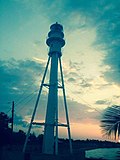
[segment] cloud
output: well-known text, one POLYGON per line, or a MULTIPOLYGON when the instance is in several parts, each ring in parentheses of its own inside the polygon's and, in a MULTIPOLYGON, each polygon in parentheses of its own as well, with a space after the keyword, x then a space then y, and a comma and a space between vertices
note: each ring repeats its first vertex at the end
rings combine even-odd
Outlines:
MULTIPOLYGON (((109 66, 110 68, 106 71, 104 73, 105 77, 108 81, 117 83, 118 85, 120 82, 120 64, 119 53, 120 47, 119 49, 120 35, 120 24, 119 20, 120 16, 119 8, 120 4, 120 0, 115 1, 111 0, 100 0, 102 1, 94 0, 95 1, 91 0, 92 1, 87 0, 85 1, 81 0, 77 1, 67 0, 66 1, 62 0, 58 2, 57 0, 50 1, 44 0, 39 1, 39 0, 34 1, 24 0, 23 1, 17 0, 15 0, 11 1, 17 5, 22 4, 19 11, 17 12, 19 19, 21 14, 22 16, 25 12, 30 13, 32 14, 26 14, 24 15, 29 15, 26 22, 24 23, 26 27, 24 28, 27 29, 35 23, 33 20, 31 25, 30 21, 34 19, 40 19, 41 21, 38 28, 34 29, 37 30, 40 26, 43 30, 43 28, 47 28, 46 26, 57 21, 61 23, 65 26, 66 33, 69 35, 74 34, 73 38, 75 43, 76 43, 75 37, 77 40, 80 35, 81 37, 79 38, 81 38, 89 33, 90 33, 90 29, 92 28, 96 34, 94 34, 95 38, 93 44, 90 44, 94 47, 99 50, 103 50, 104 51, 102 57, 104 57, 103 65, 109 66), (80 32, 84 32, 88 29, 87 33, 83 35, 81 34, 77 34, 80 32), (41 17, 37 16, 41 14, 41 17), (44 21, 43 20, 49 20, 47 21, 42 22, 44 21), (29 23, 29 25, 26 25, 27 24, 25 23, 29 23)), ((76 48, 76 45, 74 43, 70 43, 73 45, 69 45, 71 52, 75 52, 73 51, 71 46, 75 45, 76 48)), ((92 35, 90 35, 86 37, 85 36, 86 40, 84 43, 86 46, 87 42, 87 38, 92 37, 92 35)), ((38 39, 37 39, 34 44, 36 48, 39 43, 38 39)), ((24 22, 20 20, 20 25, 24 22)), ((80 54, 81 49, 76 49, 78 50, 80 54)), ((96 57, 96 62, 99 58, 100 57, 96 57)), ((15 8, 15 5, 11 6, 15 8)), ((79 43, 77 43, 77 46, 79 46, 79 43)), ((95 72, 94 68, 92 72, 95 72)), ((10 29, 9 33, 12 32, 10 29)), ((24 38, 29 36, 28 35, 24 37, 24 38)), ((86 51, 87 52, 88 52, 90 48, 86 51)), ((81 43, 80 39, 78 41, 81 43)), ((13 22, 15 21, 11 21, 11 23, 13 22)), ((4 39, 8 39, 10 38, 6 38, 4 39)), ((95 50, 91 51, 94 52, 95 50)), ((10 26, 13 27, 13 25, 10 26)), ((10 41, 13 42, 13 40, 10 41)), ((15 43, 14 46, 16 46, 15 43)), ((25 31, 27 34, 26 30, 25 31)), ((84 62, 85 64, 85 59, 84 62)))
POLYGON ((88 122, 91 123, 95 122, 94 123, 97 121, 98 122, 100 114, 100 113, 95 110, 94 108, 90 108, 86 103, 86 105, 81 103, 79 103, 75 101, 68 100, 68 104, 70 116, 70 118, 72 121, 73 122, 79 123, 83 122, 88 123, 88 122))
POLYGON ((97 100, 95 103, 99 105, 109 104, 110 103, 106 100, 97 100))
POLYGON ((69 62, 64 68, 64 64, 63 63, 63 67, 65 75, 65 82, 68 89, 69 90, 71 90, 74 95, 80 95, 82 92, 82 96, 85 92, 87 92, 88 89, 92 88, 93 84, 92 83, 94 77, 89 77, 88 79, 88 76, 84 75, 82 70, 84 67, 84 63, 80 62, 69 61, 69 62))
MULTIPOLYGON (((41 59, 40 58, 39 62, 37 58, 37 62, 32 60, 19 60, 11 59, 7 61, 1 61, 0 66, 1 91, 0 95, 1 99, 1 104, 5 102, 5 103, 15 101, 15 125, 22 126, 23 128, 27 127, 31 117, 35 103, 37 97, 37 93, 39 88, 39 84, 45 68, 45 63, 46 62, 41 59)), ((96 121, 97 114, 96 111, 94 111, 90 112, 90 108, 88 106, 73 100, 68 97, 67 97, 69 116, 72 122, 77 122, 84 121, 85 119, 89 117, 89 119, 85 121, 87 122, 88 121, 92 123, 92 121, 96 121)), ((42 120, 46 119, 45 118, 46 109, 47 103, 47 91, 43 90, 39 103, 38 108, 36 114, 35 121, 42 120)), ((63 98, 60 94, 59 99, 59 107, 60 121, 65 121, 65 116, 63 98)), ((3 106, 5 105, 1 105, 0 108, 2 111, 7 112, 10 108, 10 104, 5 107, 3 106)), ((74 76, 78 76, 73 72, 74 76)), ((11 116, 10 111, 9 112, 9 116, 11 116)), ((71 72, 70 70, 70 75, 72 75, 71 72)))
POLYGON ((39 1, 39 0, 34 1, 24 0, 23 1, 17 0, 13 0, 14 3, 14 1, 18 4, 23 4, 26 9, 35 14, 42 14, 46 18, 48 18, 51 23, 52 21, 52 23, 57 21, 64 24, 71 30, 71 28, 74 29, 77 27, 78 28, 85 27, 87 23, 88 26, 88 23, 93 19, 88 17, 92 16, 91 17, 95 14, 99 14, 99 12, 97 8, 102 6, 104 3, 104 1, 100 2, 96 0, 92 1, 87 0, 85 1, 81 0, 77 1, 79 0, 73 2, 72 0, 65 0, 67 1, 62 0, 58 2, 57 0, 50 1, 44 0, 39 1), (55 10, 57 12, 52 12, 55 10))
POLYGON ((68 82, 72 82, 70 83, 77 81, 73 78, 69 78, 68 81, 68 82))
MULTIPOLYGON (((64 23, 70 30, 73 26, 73 30, 75 30, 79 28, 81 28, 81 24, 83 28, 90 27, 96 28, 96 42, 93 43, 94 47, 96 46, 97 47, 104 50, 103 56, 104 58, 103 64, 106 65, 110 66, 110 70, 109 68, 104 74, 106 79, 111 82, 116 82, 114 83, 120 84, 120 53, 120 49, 119 45, 120 41, 120 20, 119 22, 120 15, 119 8, 120 4, 120 0, 116 1, 113 2, 113 0, 91 1, 88 0, 84 1, 83 0, 72 2, 74 1, 68 1, 66 0, 65 2, 61 1, 60 6, 61 9, 57 11, 58 16, 60 13, 60 17, 63 21, 63 25, 64 23), (64 15, 66 15, 66 19, 63 19, 64 15), (72 26, 71 24, 72 21, 72 26)), ((52 13, 51 15, 51 19, 54 19, 57 15, 52 13)), ((53 2, 55 2, 54 6, 51 2, 50 6, 51 8, 55 6, 56 6, 56 1, 53 2)))
MULTIPOLYGON (((87 24, 87 26, 94 26, 92 27, 96 28, 96 40, 93 44, 95 48, 95 44, 99 49, 103 49, 104 53, 103 57, 104 57, 103 65, 110 66, 110 67, 104 74, 105 77, 108 81, 113 82, 117 84, 120 84, 120 53, 120 49, 119 45, 120 41, 120 20, 119 22, 120 15, 119 8, 120 4, 120 0, 116 1, 113 2, 112 0, 108 1, 102 0, 104 1, 85 1, 79 0, 81 1, 74 1, 76 2, 71 1, 67 1, 66 4, 67 4, 66 7, 68 7, 68 11, 66 12, 71 12, 72 15, 76 15, 72 13, 76 13, 81 16, 82 14, 82 17, 86 18, 86 21, 84 21, 85 24, 87 24)), ((82 20, 80 18, 78 21, 78 25, 80 26, 79 21, 83 22, 82 20)), ((75 25, 77 29, 77 27, 79 26, 75 25)))
MULTIPOLYGON (((39 84, 40 79, 42 74, 43 74, 44 66, 43 64, 39 64, 31 60, 20 60, 10 59, 7 61, 0 61, 0 75, 1 83, 0 87, 1 93, 0 91, 1 103, 13 102, 12 101, 14 100, 17 104, 18 99, 20 99, 23 97, 27 96, 34 91, 34 95, 36 90, 39 84), (38 80, 39 78, 39 82, 38 80)), ((4 108, 4 106, 1 106, 1 109, 7 110, 9 108, 4 108)))
POLYGON ((15 114, 14 117, 14 125, 20 126, 24 128, 26 128, 28 125, 28 123, 22 119, 24 118, 22 117, 19 115, 19 116, 15 114))
POLYGON ((97 17, 97 23, 98 21, 97 28, 97 37, 99 37, 97 41, 98 45, 106 51, 106 54, 104 60, 104 65, 107 65, 111 67, 104 73, 105 75, 105 77, 108 81, 113 82, 117 84, 120 84, 120 54, 119 50, 120 50, 119 44, 120 34, 120 24, 119 20, 120 16, 119 8, 120 2, 119 0, 117 1, 109 1, 109 4, 108 1, 104 4, 103 10, 101 15, 97 17))

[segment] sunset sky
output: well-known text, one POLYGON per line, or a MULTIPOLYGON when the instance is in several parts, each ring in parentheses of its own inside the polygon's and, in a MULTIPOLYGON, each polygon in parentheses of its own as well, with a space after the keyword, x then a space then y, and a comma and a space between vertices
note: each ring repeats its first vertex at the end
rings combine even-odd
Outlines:
MULTIPOLYGON (((50 25, 56 22, 63 24, 66 44, 62 50, 62 61, 68 106, 72 138, 77 139, 84 139, 88 138, 95 139, 103 139, 100 126, 100 122, 101 116, 105 108, 115 104, 120 106, 120 0, 42 0, 0 0, 0 110, 11 116, 10 110, 12 101, 15 100, 15 129, 17 130, 22 127, 22 129, 26 131, 28 127, 27 123, 25 121, 29 122, 33 110, 40 84, 44 71, 48 56, 48 47, 46 44, 46 40, 50 25)), ((47 90, 43 89, 35 120, 40 121, 44 121, 45 110, 46 108, 47 90)), ((59 103, 60 122, 64 122, 64 115, 62 94, 60 94, 59 103)), ((66 130, 60 129, 60 137, 66 137, 66 130)), ((43 128, 34 128, 38 133, 43 133, 43 128)), ((45 80, 48 81, 48 76, 45 80)))

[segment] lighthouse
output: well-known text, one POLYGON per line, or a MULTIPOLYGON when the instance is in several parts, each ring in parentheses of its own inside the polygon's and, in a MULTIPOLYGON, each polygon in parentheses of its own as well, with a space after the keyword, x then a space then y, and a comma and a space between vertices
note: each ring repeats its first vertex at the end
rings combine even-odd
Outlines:
POLYGON ((56 22, 57 23, 51 25, 50 28, 50 32, 48 33, 48 37, 46 41, 46 44, 49 46, 48 59, 43 77, 40 87, 38 95, 34 109, 31 120, 30 125, 28 131, 23 149, 23 152, 25 152, 26 147, 31 129, 32 125, 35 124, 34 119, 38 105, 39 100, 42 93, 42 88, 47 86, 49 91, 48 92, 47 108, 46 111, 45 122, 41 123, 36 123, 44 126, 43 144, 42 149, 42 153, 45 154, 53 154, 58 155, 58 127, 67 127, 70 150, 70 153, 72 153, 72 147, 70 130, 70 126, 68 113, 66 96, 65 91, 64 80, 62 68, 62 64, 61 60, 62 54, 61 49, 65 44, 63 29, 63 26, 59 24, 56 22), (66 123, 64 124, 59 123, 58 110, 59 89, 63 89, 62 90, 64 102, 65 112, 66 119, 66 123), (50 69, 49 84, 45 84, 45 79, 49 65, 50 65, 50 69), (61 78, 61 82, 58 82, 58 74, 60 74, 61 78), (58 66, 60 69, 60 73, 58 73, 58 66))

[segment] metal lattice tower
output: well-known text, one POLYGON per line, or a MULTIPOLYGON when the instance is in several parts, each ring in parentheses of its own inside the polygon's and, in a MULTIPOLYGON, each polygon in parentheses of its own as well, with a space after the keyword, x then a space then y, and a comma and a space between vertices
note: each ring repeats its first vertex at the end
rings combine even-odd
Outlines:
POLYGON ((48 59, 47 63, 43 77, 40 87, 34 110, 33 113, 28 131, 23 149, 23 152, 25 152, 32 125, 33 124, 35 124, 34 119, 36 111, 40 97, 42 90, 43 86, 47 86, 49 89, 48 97, 46 114, 45 123, 39 123, 39 125, 44 125, 44 132, 43 143, 42 152, 45 154, 54 154, 54 151, 57 156, 58 152, 58 128, 59 126, 63 127, 67 127, 68 131, 68 135, 70 148, 70 153, 72 153, 72 147, 70 131, 70 127, 68 114, 66 97, 65 92, 64 82, 62 69, 61 56, 62 56, 61 49, 65 44, 63 29, 62 25, 61 25, 56 22, 56 23, 50 26, 50 31, 48 34, 48 38, 46 41, 46 43, 49 47, 48 59), (66 124, 59 124, 58 121, 58 89, 62 89, 63 93, 64 103, 66 118, 66 124), (48 68, 49 64, 50 64, 50 75, 49 84, 45 84, 44 82, 48 68), (58 63, 60 67, 61 82, 61 85, 58 84, 58 63))

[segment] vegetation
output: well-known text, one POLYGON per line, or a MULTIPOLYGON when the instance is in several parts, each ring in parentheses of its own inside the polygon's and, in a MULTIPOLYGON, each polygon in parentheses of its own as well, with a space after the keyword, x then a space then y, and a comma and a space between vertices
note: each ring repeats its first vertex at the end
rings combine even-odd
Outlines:
POLYGON ((111 138, 114 137, 114 139, 119 138, 120 134, 120 106, 114 105, 113 106, 106 108, 101 121, 101 125, 103 132, 103 134, 111 138))
POLYGON ((0 115, 0 146, 2 146, 6 144, 10 143, 11 131, 11 130, 8 126, 9 121, 10 123, 10 119, 5 113, 1 112, 0 115))
MULTIPOLYGON (((25 141, 26 135, 26 134, 24 131, 20 130, 17 132, 12 132, 11 128, 9 127, 9 123, 11 123, 11 120, 5 113, 1 112, 0 115, 0 146, 2 146, 8 144, 12 144, 17 145, 15 144, 22 145, 23 145, 25 141)), ((102 126, 106 133, 109 134, 115 129, 117 128, 118 130, 116 133, 116 130, 114 132, 116 136, 116 134, 118 132, 120 135, 120 127, 117 122, 119 122, 120 120, 118 114, 117 114, 119 110, 118 111, 118 107, 113 108, 112 106, 112 110, 108 109, 107 110, 104 115, 104 119, 102 119, 102 126), (112 127, 113 124, 118 127, 112 127), (114 117, 112 116, 111 115, 111 114, 115 116, 114 117), (109 129, 109 128, 111 128, 110 132, 109 129), (115 113, 116 112, 117 110, 117 113, 115 113)), ((120 144, 118 144, 111 142, 95 140, 91 140, 87 139, 88 140, 72 140, 73 147, 76 148, 96 148, 102 147, 100 148, 109 147, 116 147, 120 144)), ((31 145, 38 145, 42 146, 43 136, 44 135, 40 135, 36 136, 33 132, 32 134, 30 134, 28 143, 31 145)), ((64 148, 69 148, 69 143, 68 139, 59 139, 59 145, 62 149, 64 145, 64 148)))
MULTIPOLYGON (((1 112, 0 115, 0 159, 2 154, 2 149, 4 148, 7 154, 8 153, 10 149, 13 153, 19 148, 19 150, 22 150, 23 145, 25 141, 26 135, 26 134, 24 131, 20 130, 17 132, 12 132, 11 128, 9 127, 9 123, 11 123, 11 120, 5 113, 1 112)), ((86 139, 88 140, 72 140, 72 143, 74 151, 76 151, 81 148, 83 149, 87 149, 104 148, 116 148, 120 147, 120 145, 119 143, 115 143, 106 141, 92 140, 86 139)), ((28 143, 27 152, 25 153, 30 152, 28 153, 34 152, 34 151, 39 153, 42 152, 42 147, 43 135, 39 135, 37 136, 33 133, 31 134, 30 134, 28 143)), ((59 139, 59 152, 60 154, 65 152, 66 153, 68 152, 69 154, 69 140, 67 139, 59 139)), ((97 160, 97 157, 96 159, 90 158, 86 158, 86 160, 97 160)), ((102 160, 104 159, 100 159, 98 160, 102 160)))
MULTIPOLYGON (((7 114, 3 113, 5 112, 0 112, 0 147, 4 146, 10 144, 8 145, 14 144, 14 145, 18 144, 19 145, 23 145, 25 141, 26 135, 26 133, 24 131, 20 130, 17 132, 12 132, 12 130, 9 126, 9 123, 11 123, 11 118, 8 117, 7 114)), ((43 135, 39 135, 37 138, 33 132, 31 135, 30 133, 29 140, 29 144, 42 144, 43 135)))

